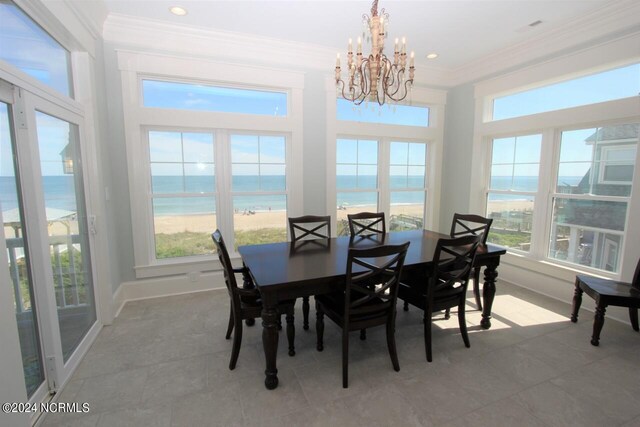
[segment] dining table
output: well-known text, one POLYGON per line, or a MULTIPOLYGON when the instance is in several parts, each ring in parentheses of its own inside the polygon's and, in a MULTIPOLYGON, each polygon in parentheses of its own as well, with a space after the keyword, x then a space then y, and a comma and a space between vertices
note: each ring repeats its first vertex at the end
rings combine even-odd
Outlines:
MULTIPOLYGON (((248 275, 243 282, 244 288, 256 286, 259 291, 262 301, 262 339, 266 362, 265 385, 267 389, 275 389, 278 385, 277 359, 279 314, 277 307, 280 301, 344 290, 348 252, 350 248, 365 248, 380 245, 410 243, 403 267, 402 282, 411 286, 426 287, 426 279, 433 264, 433 257, 437 243, 440 238, 450 238, 449 235, 427 230, 394 231, 384 234, 352 237, 348 236, 320 239, 240 246, 238 250, 248 275)), ((497 270, 501 255, 506 254, 506 248, 488 243, 480 245, 476 254, 474 267, 484 267, 483 304, 481 326, 486 329, 491 328, 491 312, 496 289, 497 270)))

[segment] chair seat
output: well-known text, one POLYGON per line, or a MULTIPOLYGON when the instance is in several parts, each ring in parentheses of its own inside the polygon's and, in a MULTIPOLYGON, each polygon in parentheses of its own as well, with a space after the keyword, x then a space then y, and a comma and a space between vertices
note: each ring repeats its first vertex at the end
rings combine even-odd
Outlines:
MULTIPOLYGON (((360 323, 369 321, 375 318, 380 318, 379 324, 386 324, 386 319, 380 315, 389 309, 389 303, 379 298, 373 298, 355 309, 352 309, 349 320, 350 326, 350 330, 356 330, 360 329, 360 323)), ((316 296, 316 301, 321 304, 326 315, 336 322, 342 325, 344 320, 345 292, 337 292, 335 293, 316 296)), ((352 291, 351 298, 352 302, 358 299, 362 295, 352 291)))
POLYGON ((602 301, 605 305, 616 305, 630 307, 640 307, 640 292, 628 283, 604 279, 588 276, 578 275, 577 279, 582 290, 598 302, 602 301))

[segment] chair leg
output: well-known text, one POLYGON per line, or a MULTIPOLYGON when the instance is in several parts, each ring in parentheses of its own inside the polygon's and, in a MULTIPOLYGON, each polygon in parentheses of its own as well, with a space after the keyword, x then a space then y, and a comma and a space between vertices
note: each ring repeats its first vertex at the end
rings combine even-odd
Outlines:
POLYGON ((405 301, 403 306, 403 310, 406 312, 409 311, 409 303, 405 301))
POLYGON ((465 310, 465 302, 464 297, 458 307, 458 318, 460 330, 465 345, 468 349, 470 347, 470 343, 467 330, 465 310))
POLYGON ((343 382, 343 388, 348 388, 348 365, 349 343, 349 332, 345 325, 343 325, 342 348, 342 360, 343 382))
POLYGON ((446 308, 448 309, 445 309, 444 318, 446 320, 450 319, 450 308, 446 308))
POLYGON ((366 340, 366 329, 361 329, 360 332, 360 340, 366 340))
POLYGON ((228 327, 225 338, 228 340, 229 339, 230 339, 232 331, 233 331, 234 325, 233 311, 232 307, 230 307, 229 320, 228 327))
POLYGON ((481 268, 477 266, 474 270, 473 279, 474 284, 473 285, 473 290, 476 303, 476 305, 479 311, 482 312, 483 308, 482 307, 482 301, 480 291, 480 278, 481 268))
POLYGON ((606 311, 606 306, 598 303, 596 310, 594 321, 592 338, 590 343, 595 346, 599 346, 599 340, 600 334, 604 324, 604 319, 606 311))
POLYGON ((574 295, 573 300, 573 304, 571 318, 572 323, 576 323, 578 319, 578 314, 582 301, 582 296, 583 292, 580 286, 580 281, 576 278, 574 295))
POLYGON ((395 339, 395 316, 387 322, 386 329, 387 343, 389 352, 392 362, 395 371, 398 372, 400 370, 395 339))
POLYGON ((289 348, 288 346, 288 352, 289 356, 295 356, 295 344, 294 346, 295 336, 294 318, 293 307, 286 313, 286 330, 289 348))
POLYGON ((636 308, 629 307, 629 315, 632 327, 637 332, 639 331, 638 314, 638 309, 636 308))
POLYGON ((319 305, 316 302, 316 324, 317 346, 317 351, 323 351, 323 344, 324 322, 324 314, 319 305))
POLYGON ((236 364, 239 354, 242 339, 243 327, 241 319, 234 319, 234 332, 232 352, 231 359, 229 365, 229 370, 235 370, 236 364))
POLYGON ((309 327, 309 315, 310 309, 309 298, 310 297, 307 296, 303 297, 302 309, 303 311, 303 329, 308 331, 309 327))
POLYGON ((429 309, 425 310, 424 319, 424 333, 425 345, 426 357, 428 362, 432 362, 432 350, 431 335, 432 311, 429 309))

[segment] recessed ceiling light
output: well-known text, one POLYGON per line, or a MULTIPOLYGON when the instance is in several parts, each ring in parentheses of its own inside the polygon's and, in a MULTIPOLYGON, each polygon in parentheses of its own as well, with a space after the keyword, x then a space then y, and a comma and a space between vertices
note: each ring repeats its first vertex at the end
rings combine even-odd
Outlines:
POLYGON ((172 13, 178 16, 184 16, 188 14, 187 10, 182 7, 178 6, 174 6, 169 9, 171 13, 172 13))
POLYGON ((438 54, 436 53, 430 53, 426 55, 426 58, 429 59, 434 59, 438 57, 438 54))

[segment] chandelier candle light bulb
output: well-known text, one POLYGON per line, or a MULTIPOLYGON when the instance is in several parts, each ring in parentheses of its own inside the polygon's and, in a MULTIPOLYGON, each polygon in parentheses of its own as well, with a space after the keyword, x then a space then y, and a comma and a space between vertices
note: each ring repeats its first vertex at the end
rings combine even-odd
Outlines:
POLYGON ((410 55, 409 73, 408 80, 405 76, 406 56, 406 38, 402 36, 402 47, 399 46, 399 39, 395 37, 393 62, 384 54, 384 40, 387 35, 384 22, 388 22, 389 15, 383 9, 378 12, 378 0, 374 0, 371 9, 371 16, 363 15, 367 39, 371 41, 371 53, 367 56, 362 55, 362 37, 357 37, 357 51, 356 62, 353 61, 352 38, 348 42, 348 82, 343 81, 340 72, 340 55, 337 56, 335 73, 336 77, 336 87, 343 98, 359 105, 366 100, 377 102, 381 107, 388 100, 398 102, 404 100, 410 92, 414 77, 414 51, 410 55))

